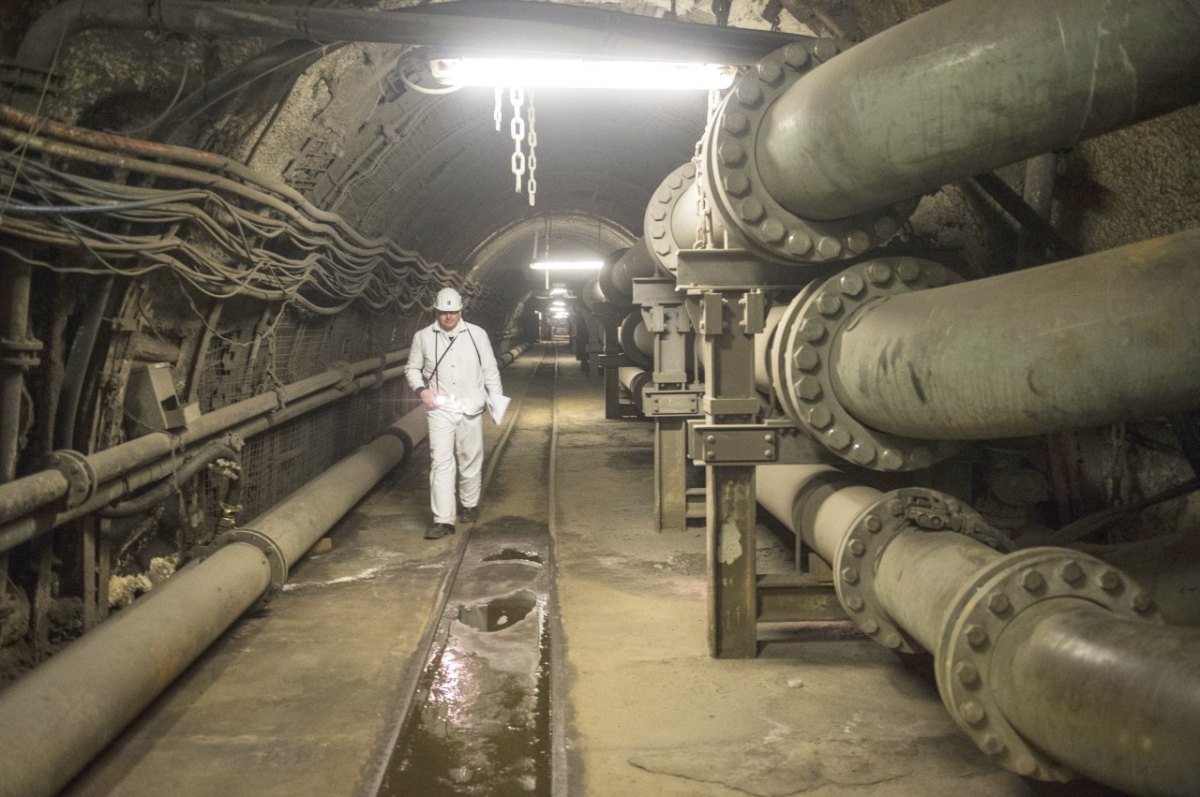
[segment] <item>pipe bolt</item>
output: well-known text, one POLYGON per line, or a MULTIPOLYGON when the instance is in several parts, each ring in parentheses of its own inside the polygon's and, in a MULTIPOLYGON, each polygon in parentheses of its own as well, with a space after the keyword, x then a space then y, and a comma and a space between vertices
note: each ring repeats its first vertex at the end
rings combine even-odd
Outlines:
POLYGON ((812 239, 807 233, 801 230, 793 230, 788 236, 785 243, 785 248, 787 252, 793 255, 800 256, 804 255, 812 249, 812 239))
POLYGON ((809 56, 807 49, 801 44, 795 43, 787 46, 784 51, 784 61, 789 66, 798 69, 802 67, 807 63, 809 56))
POLYGON ((652 220, 660 222, 665 220, 667 213, 667 208, 655 206, 650 211, 649 215, 652 220))
POLYGON ((823 322, 817 319, 809 319, 804 322, 799 331, 802 338, 809 342, 814 343, 819 342, 826 335, 826 328, 823 322))
POLYGON ((871 241, 870 237, 865 231, 856 229, 851 231, 846 238, 846 245, 849 250, 856 254, 863 252, 869 248, 871 241))
POLYGON ((973 664, 969 662, 958 662, 954 668, 954 672, 957 679, 962 685, 972 689, 980 683, 980 674, 977 667, 973 664))
POLYGON ((665 182, 668 188, 677 191, 683 186, 683 176, 678 172, 673 172, 667 179, 665 182))
POLYGON ((774 443, 774 436, 769 433, 763 435, 764 441, 768 443, 774 443))
POLYGON ((728 193, 734 196, 742 196, 749 192, 750 188, 750 183, 748 178, 744 173, 738 172, 734 172, 723 176, 723 186, 728 193))
POLYGON ((857 569, 853 567, 847 567, 842 570, 842 578, 846 583, 853 584, 859 583, 859 574, 857 569))
POLYGON ((778 220, 773 218, 769 218, 759 226, 759 234, 762 240, 768 243, 777 244, 783 241, 787 231, 783 224, 778 220))
POLYGON ((765 448, 763 451, 763 456, 767 458, 772 458, 774 455, 774 450, 771 448, 765 448))
POLYGON ((866 551, 866 546, 860 539, 854 539, 848 544, 848 549, 853 556, 862 557, 866 551))
POLYGON ((1014 762, 1014 768, 1017 773, 1023 776, 1028 777, 1033 776, 1037 770, 1037 764, 1033 757, 1027 754, 1022 754, 1017 756, 1014 762))
POLYGON ((846 606, 852 611, 859 612, 864 608, 865 604, 862 598, 857 595, 851 595, 846 600, 846 606))
POLYGON ((796 394, 803 400, 813 402, 818 401, 822 394, 822 390, 820 382, 816 379, 812 377, 803 377, 794 384, 796 394))
POLYGON ((987 601, 987 607, 994 615, 1002 615, 1009 611, 1012 607, 1009 599, 1005 594, 997 592, 990 595, 987 601))
POLYGON ((727 166, 734 167, 739 165, 744 160, 745 152, 742 146, 734 141, 723 141, 718 148, 718 155, 722 163, 727 166))
POLYGON ((802 345, 797 348, 793 355, 793 362, 796 368, 802 371, 812 371, 820 365, 820 358, 816 350, 811 347, 802 345))
POLYGON ((835 426, 827 431, 825 437, 826 445, 836 451, 841 451, 847 448, 850 444, 852 440, 851 435, 845 429, 835 426))
POLYGON ((655 252, 661 256, 665 256, 669 254, 671 250, 671 245, 666 239, 655 242, 653 248, 655 252))
POLYGON ((1107 592, 1116 592, 1122 585, 1122 580, 1119 574, 1114 570, 1106 570, 1099 575, 1099 581, 1101 588, 1107 592))
POLYGON ((665 225, 660 222, 653 222, 648 226, 647 230, 653 239, 660 239, 665 237, 666 233, 665 225))
POLYGON ((824 259, 832 259, 838 257, 842 251, 842 243, 837 239, 830 236, 822 236, 817 243, 817 254, 824 259))
POLYGON ((814 57, 821 61, 826 61, 834 57, 838 52, 838 47, 833 41, 826 39, 820 39, 813 43, 812 53, 814 57))
POLYGON ((904 513, 904 505, 899 499, 894 499, 889 502, 888 508, 891 515, 898 517, 904 513))
POLYGON ((722 127, 727 131, 735 135, 741 135, 749 128, 749 121, 744 114, 735 110, 724 114, 722 120, 722 127))
POLYGON ((860 295, 865 288, 864 280, 857 274, 852 272, 843 275, 839 281, 839 286, 843 294, 847 296, 854 297, 860 295))
POLYGON ((870 515, 866 519, 864 524, 867 530, 872 533, 878 533, 882 528, 882 523, 881 519, 874 515, 870 515))
POLYGON ((970 725, 978 725, 983 722, 986 717, 986 713, 983 707, 978 703, 974 701, 969 701, 962 705, 959 711, 960 716, 970 725))
POLYGON ((895 219, 890 216, 885 215, 878 219, 874 225, 874 231, 877 237, 884 240, 888 239, 897 232, 898 226, 895 219))
POLYGON ((904 462, 903 456, 898 452, 892 449, 885 449, 880 455, 879 462, 881 468, 885 470, 892 471, 897 470, 903 466, 904 462))
POLYGON ((1043 589, 1046 585, 1045 580, 1041 574, 1035 570, 1027 570, 1020 576, 1020 585, 1028 592, 1035 593, 1043 589))
POLYGON ((774 84, 778 82, 782 76, 782 70, 780 66, 774 59, 762 61, 756 65, 757 76, 760 81, 767 84, 774 84))
POLYGON ((987 644, 988 640, 988 635, 985 629, 981 626, 972 623, 965 630, 964 635, 969 645, 973 648, 978 649, 987 644))
POLYGON ((837 315, 842 309, 842 301, 836 294, 826 291, 819 296, 816 303, 817 309, 821 314, 827 317, 832 317, 837 315))
POLYGON ((824 429, 832 423, 833 419, 832 414, 829 409, 822 405, 818 405, 810 409, 807 415, 807 421, 814 429, 824 429))
POLYGON ((758 199, 751 197, 742 202, 739 209, 739 214, 740 218, 749 223, 754 223, 762 219, 765 213, 765 209, 762 203, 758 199))
POLYGON ((1003 742, 996 736, 989 734, 980 741, 980 747, 985 754, 992 756, 997 756, 1004 752, 1005 746, 1003 742))
POLYGON ((924 468, 929 467, 932 463, 932 453, 928 448, 917 446, 910 452, 909 457, 912 464, 917 468, 924 468))
POLYGON ((891 632, 884 637, 884 646, 893 650, 898 649, 901 645, 901 640, 898 634, 891 632))
POLYGON ((877 633, 879 629, 878 623, 875 620, 868 618, 861 623, 860 627, 867 635, 873 635, 877 633))
POLYGON ((877 285, 883 285, 890 281, 892 277, 892 269, 887 263, 879 262, 873 262, 867 268, 867 276, 870 281, 877 285))
POLYGON ((860 465, 867 465, 874 461, 876 454, 874 446, 864 442, 854 443, 850 453, 850 459, 860 465))
POLYGON ((672 194, 670 190, 665 188, 659 191, 655 196, 655 198, 659 204, 669 204, 672 198, 672 194))
POLYGON ((715 452, 712 450, 705 450, 705 459, 711 459, 715 458, 715 452))
POLYGON ((1144 613, 1151 610, 1154 606, 1154 602, 1149 593, 1143 590, 1139 590, 1132 598, 1132 606, 1135 611, 1139 613, 1144 613))
POLYGON ((735 93, 740 104, 747 107, 751 107, 755 106, 761 101, 763 96, 760 88, 755 84, 743 79, 735 89, 735 93))
POLYGON ((1072 561, 1062 565, 1059 570, 1059 576, 1067 583, 1073 586, 1078 586, 1084 577, 1083 571, 1078 563, 1072 561))
POLYGON ((716 435, 707 435, 706 438, 706 443, 711 444, 716 444, 716 435))
POLYGON ((919 278, 921 273, 920 264, 912 260, 903 260, 897 267, 897 274, 902 281, 907 282, 912 282, 919 278))

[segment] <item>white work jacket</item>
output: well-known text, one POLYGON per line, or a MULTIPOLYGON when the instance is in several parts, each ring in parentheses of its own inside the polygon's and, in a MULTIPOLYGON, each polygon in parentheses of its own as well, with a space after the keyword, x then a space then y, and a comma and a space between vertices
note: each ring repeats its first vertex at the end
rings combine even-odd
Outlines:
POLYGON ((498 365, 487 333, 480 327, 461 320, 452 332, 443 331, 437 322, 419 330, 413 337, 406 367, 406 379, 414 391, 423 386, 442 396, 450 397, 448 408, 470 415, 477 415, 484 410, 486 392, 498 397, 502 392, 498 365))

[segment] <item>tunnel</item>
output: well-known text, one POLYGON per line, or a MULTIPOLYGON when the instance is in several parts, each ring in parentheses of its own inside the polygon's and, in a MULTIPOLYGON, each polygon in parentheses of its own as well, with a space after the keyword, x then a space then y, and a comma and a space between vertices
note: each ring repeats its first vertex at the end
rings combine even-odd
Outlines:
POLYGON ((1200 112, 1200 2, 1190 0, 412 0, 305 3, 198 0, 7 0, 0 32, 0 795, 103 794, 987 794, 1200 794, 1200 112), (497 363, 509 410, 485 417, 480 510, 431 540, 429 412, 405 368, 451 287, 497 363))

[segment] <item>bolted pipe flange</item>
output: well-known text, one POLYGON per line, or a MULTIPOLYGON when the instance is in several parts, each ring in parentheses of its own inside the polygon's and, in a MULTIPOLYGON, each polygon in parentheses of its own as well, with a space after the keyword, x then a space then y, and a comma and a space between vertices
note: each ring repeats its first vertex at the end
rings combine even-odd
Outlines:
POLYGON ((889 296, 962 281, 956 274, 937 263, 906 257, 885 257, 853 265, 818 285, 811 285, 793 299, 777 327, 770 355, 772 388, 780 404, 791 420, 836 454, 859 466, 886 471, 904 471, 924 468, 951 455, 957 447, 953 441, 925 441, 878 431, 859 422, 839 402, 833 376, 833 359, 837 354, 838 332, 855 321, 857 311, 889 296))
POLYGON ((851 618, 866 635, 888 648, 910 654, 922 650, 921 645, 893 621, 877 598, 874 581, 877 564, 888 544, 900 534, 924 531, 952 531, 985 541, 992 539, 995 546, 1011 547, 1011 542, 997 535, 974 509, 938 491, 922 488, 903 488, 885 494, 858 516, 834 556, 833 567, 835 586, 839 599, 851 618))
POLYGON ((98 477, 92 464, 85 455, 75 450, 65 449, 54 451, 47 455, 45 462, 45 468, 58 470, 68 481, 68 489, 65 499, 65 506, 70 509, 81 505, 93 497, 98 486, 98 477))
POLYGON ((782 206, 767 192, 761 177, 757 154, 757 140, 770 107, 810 71, 837 54, 842 45, 831 40, 792 44, 767 56, 736 83, 709 124, 702 141, 702 187, 714 212, 714 223, 727 229, 739 245, 770 261, 788 263, 815 263, 854 257, 893 238, 916 207, 916 200, 906 200, 844 219, 814 220, 801 218, 782 206))
POLYGON ((270 586, 260 599, 262 603, 268 603, 275 593, 282 589, 288 578, 288 566, 282 550, 274 539, 259 531, 247 528, 237 528, 222 533, 215 538, 213 546, 218 547, 237 542, 246 543, 260 550, 268 561, 270 568, 270 586))
POLYGON ((1007 768, 1027 777, 1050 781, 1071 780, 1075 774, 1027 743, 1003 714, 989 687, 989 673, 995 640, 1024 609, 1043 601, 1066 597, 1087 600, 1125 617, 1161 622, 1147 594, 1137 584, 1105 562, 1082 553, 1062 548, 1041 547, 1022 550, 1008 555, 983 568, 954 600, 936 654, 936 676, 942 700, 955 721, 985 753, 1007 768))
POLYGON ((674 274, 678 266, 678 255, 680 250, 694 248, 697 217, 695 184, 697 171, 694 163, 689 161, 671 172, 655 191, 646 209, 643 228, 649 249, 658 266, 674 274))

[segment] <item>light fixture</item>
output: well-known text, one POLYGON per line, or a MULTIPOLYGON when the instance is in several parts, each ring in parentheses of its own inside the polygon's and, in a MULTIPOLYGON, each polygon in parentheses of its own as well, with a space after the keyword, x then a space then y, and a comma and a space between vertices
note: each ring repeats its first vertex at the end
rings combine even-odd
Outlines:
POLYGON ((432 75, 442 84, 456 86, 520 86, 526 88, 689 89, 706 90, 729 88, 736 76, 736 68, 728 65, 674 62, 565 59, 494 58, 457 58, 430 60, 432 75))
POLYGON ((533 262, 529 265, 532 270, 543 271, 588 271, 599 270, 603 265, 603 261, 598 259, 596 260, 580 260, 576 261, 556 260, 546 260, 533 262))
POLYGON ((554 296, 569 297, 569 290, 564 287, 554 287, 550 292, 550 296, 554 296))
POLYGON ((570 313, 564 310, 562 311, 556 311, 550 315, 555 319, 565 319, 570 317, 570 313))

